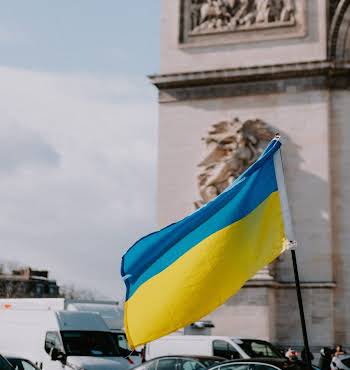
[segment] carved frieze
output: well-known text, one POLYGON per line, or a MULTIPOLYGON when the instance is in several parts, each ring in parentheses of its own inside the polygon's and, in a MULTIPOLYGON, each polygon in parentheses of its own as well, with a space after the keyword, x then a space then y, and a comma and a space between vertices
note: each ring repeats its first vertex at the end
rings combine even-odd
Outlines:
MULTIPOLYGON (((189 43, 196 44, 205 41, 210 43, 210 36, 214 44, 216 42, 215 37, 221 36, 218 41, 231 42, 243 41, 258 39, 268 39, 272 37, 283 38, 280 31, 277 30, 282 27, 292 29, 292 35, 301 35, 304 30, 304 0, 181 0, 182 4, 181 10, 180 35, 180 41, 183 43, 189 43), (242 37, 232 35, 241 33, 242 37), (253 36, 247 34, 254 32, 253 36)), ((287 34, 291 35, 290 29, 287 34)))
POLYGON ((205 155, 203 159, 199 164, 200 172, 198 178, 198 185, 200 200, 195 202, 196 209, 210 201, 222 192, 228 186, 247 168, 258 158, 265 148, 268 143, 274 136, 275 132, 259 119, 249 120, 243 122, 236 118, 229 121, 224 121, 214 124, 210 129, 207 136, 202 139, 205 143, 206 147, 205 155))
POLYGON ((261 28, 274 26, 276 27, 286 25, 294 25, 295 21, 295 11, 294 0, 256 0, 252 1, 246 0, 191 0, 191 34, 209 33, 214 32, 238 31, 242 29, 261 28))

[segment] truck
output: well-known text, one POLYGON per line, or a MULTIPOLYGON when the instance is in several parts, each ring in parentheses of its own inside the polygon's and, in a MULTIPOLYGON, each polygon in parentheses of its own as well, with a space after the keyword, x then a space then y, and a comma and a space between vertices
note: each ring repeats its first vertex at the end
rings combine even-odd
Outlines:
POLYGON ((122 354, 111 332, 105 322, 99 314, 94 312, 80 312, 43 309, 33 306, 29 309, 22 306, 14 309, 9 302, 0 304, 0 352, 6 355, 17 355, 28 359, 44 370, 98 370, 125 370, 130 367, 130 363, 122 354))
POLYGON ((252 339, 236 338, 224 336, 190 335, 169 335, 151 342, 146 345, 145 355, 145 359, 148 360, 161 356, 178 355, 193 355, 216 356, 228 359, 244 359, 261 357, 270 358, 283 358, 283 355, 270 343, 266 341, 257 339, 252 339))

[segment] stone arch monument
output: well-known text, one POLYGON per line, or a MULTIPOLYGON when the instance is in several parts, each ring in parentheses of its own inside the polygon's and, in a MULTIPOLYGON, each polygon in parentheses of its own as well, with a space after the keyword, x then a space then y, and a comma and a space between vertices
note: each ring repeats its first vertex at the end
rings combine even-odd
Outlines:
MULTIPOLYGON (((312 349, 316 352, 323 346, 331 346, 339 342, 350 348, 350 302, 347 298, 350 294, 350 224, 350 123, 350 63, 350 0, 161 0, 161 73, 149 77, 159 91, 158 220, 160 227, 180 219, 217 194, 254 160, 271 135, 278 131, 284 139, 284 164, 293 222, 299 245, 298 256, 307 323, 312 349)), ((251 337, 259 337, 283 345, 303 346, 290 256, 286 253, 271 267, 265 269, 247 283, 243 289, 207 318, 214 322, 213 334, 251 337)))

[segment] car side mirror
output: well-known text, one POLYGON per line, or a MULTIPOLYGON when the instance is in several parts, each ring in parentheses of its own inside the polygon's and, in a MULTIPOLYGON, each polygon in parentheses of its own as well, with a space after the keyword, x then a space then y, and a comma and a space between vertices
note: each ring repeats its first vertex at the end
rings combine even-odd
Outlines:
POLYGON ((53 347, 54 348, 51 348, 50 356, 52 361, 56 361, 58 360, 58 356, 59 352, 58 349, 53 347))
POLYGON ((59 352, 58 355, 57 360, 61 362, 64 365, 68 364, 67 363, 67 355, 65 353, 61 352, 59 352))
POLYGON ((59 361, 63 363, 63 364, 67 364, 66 363, 67 356, 62 352, 57 349, 58 348, 52 347, 50 355, 52 360, 55 361, 59 361))

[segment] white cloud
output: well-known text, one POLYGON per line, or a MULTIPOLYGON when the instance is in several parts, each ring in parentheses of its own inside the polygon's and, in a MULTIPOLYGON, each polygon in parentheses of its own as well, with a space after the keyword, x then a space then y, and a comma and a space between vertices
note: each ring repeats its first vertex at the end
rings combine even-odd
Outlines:
POLYGON ((136 80, 116 77, 109 79, 85 75, 42 73, 10 68, 0 68, 0 143, 7 143, 0 150, 0 241, 2 257, 40 268, 48 268, 60 282, 74 282, 81 287, 96 289, 103 294, 112 298, 121 297, 122 285, 119 275, 119 264, 122 253, 136 238, 155 227, 155 175, 157 110, 155 93, 145 80, 136 80))
POLYGON ((46 143, 39 133, 25 127, 20 126, 14 122, 6 124, 6 119, 2 129, 2 133, 0 136, 0 172, 12 172, 26 165, 53 166, 57 166, 59 163, 59 156, 52 147, 46 143))

